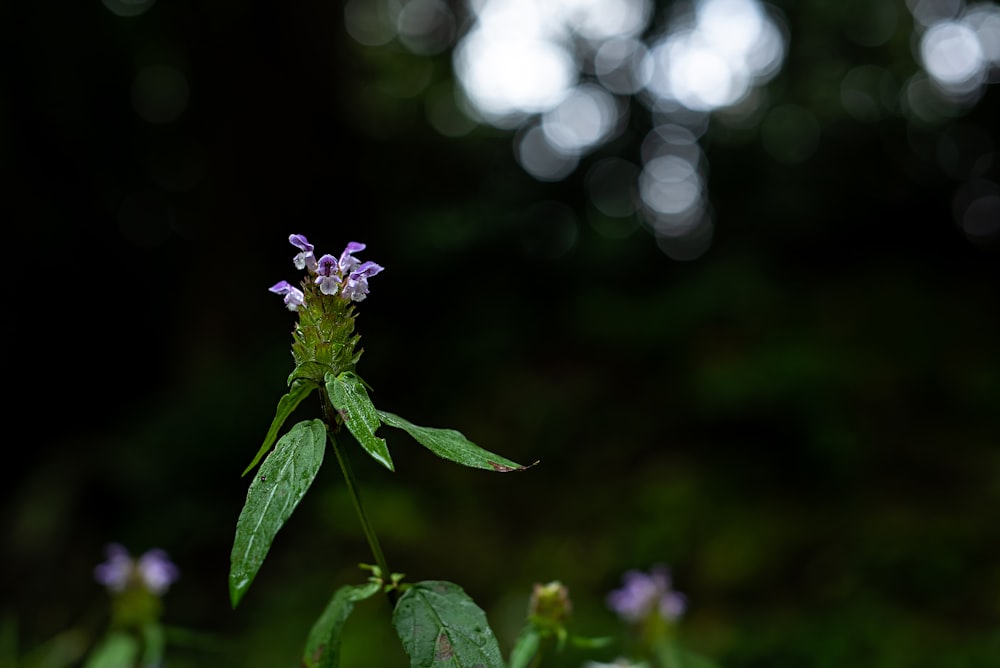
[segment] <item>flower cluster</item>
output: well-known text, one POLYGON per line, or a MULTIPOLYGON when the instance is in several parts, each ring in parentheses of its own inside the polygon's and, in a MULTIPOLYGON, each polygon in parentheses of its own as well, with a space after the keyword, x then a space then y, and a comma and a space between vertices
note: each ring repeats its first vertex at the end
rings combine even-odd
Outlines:
MULTIPOLYGON (((295 268, 307 270, 314 277, 313 281, 323 295, 338 295, 349 301, 362 301, 369 292, 368 278, 381 272, 385 268, 369 260, 363 263, 353 256, 366 248, 364 243, 350 242, 338 258, 328 254, 323 255, 317 260, 314 254, 314 247, 302 234, 291 234, 288 241, 300 251, 293 259, 295 268)), ((272 292, 283 296, 285 304, 290 311, 297 311, 304 303, 305 295, 303 291, 295 287, 286 281, 281 281, 268 289, 272 292)))
POLYGON ((663 566, 656 566, 648 573, 635 570, 630 570, 623 575, 623 586, 611 592, 607 598, 608 606, 626 621, 634 623, 642 622, 655 613, 665 620, 672 621, 680 617, 686 609, 686 599, 684 595, 673 590, 669 570, 663 566))
POLYGON ((529 600, 529 615, 538 621, 553 624, 560 624, 566 621, 571 615, 572 607, 567 587, 557 580, 546 584, 536 583, 529 600))
POLYGON ((137 559, 133 559, 127 549, 120 544, 112 543, 106 547, 107 561, 97 566, 94 571, 95 579, 114 593, 120 593, 130 587, 140 586, 156 595, 162 595, 179 576, 179 569, 170 561, 166 552, 160 549, 153 549, 146 552, 137 559))

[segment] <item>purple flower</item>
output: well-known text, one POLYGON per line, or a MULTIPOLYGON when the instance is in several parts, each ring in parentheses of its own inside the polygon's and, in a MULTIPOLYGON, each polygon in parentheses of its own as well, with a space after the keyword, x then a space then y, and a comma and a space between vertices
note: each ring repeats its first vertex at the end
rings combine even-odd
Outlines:
MULTIPOLYGON (((313 283, 318 285, 321 293, 330 296, 340 294, 345 300, 360 301, 366 297, 369 291, 368 278, 382 271, 383 267, 371 262, 362 263, 353 255, 367 248, 365 244, 353 241, 348 243, 339 258, 326 254, 316 260, 314 253, 314 246, 310 244, 304 235, 292 234, 289 238, 290 243, 301 251, 293 260, 298 269, 307 269, 315 276, 313 283)), ((269 288, 270 291, 284 296, 284 302, 290 311, 297 311, 304 303, 305 293, 284 280, 269 288)))
POLYGON ((359 266, 360 261, 353 257, 353 253, 359 252, 365 249, 366 245, 362 243, 352 241, 347 244, 339 259, 338 265, 340 276, 347 276, 359 266))
POLYGON ((664 620, 673 621, 680 617, 686 609, 686 599, 684 595, 672 590, 671 578, 668 569, 664 566, 656 566, 648 574, 637 570, 631 570, 625 573, 622 579, 623 586, 609 593, 607 600, 608 606, 626 621, 634 623, 640 622, 654 614, 659 614, 664 620))
POLYGON ((107 561, 97 566, 94 572, 95 579, 113 592, 119 592, 125 589, 131 577, 133 566, 132 560, 126 548, 119 544, 113 543, 106 546, 105 552, 107 557, 107 561))
POLYGON ((113 542, 106 547, 107 561, 97 566, 94 572, 95 579, 114 593, 120 593, 130 586, 137 584, 157 595, 165 593, 171 584, 179 578, 179 569, 170 561, 166 552, 160 549, 152 549, 143 554, 138 560, 134 560, 124 546, 113 542))
POLYGON ((151 549, 141 556, 136 565, 137 570, 147 589, 156 594, 161 595, 166 592, 170 585, 179 578, 179 569, 170 561, 166 552, 161 549, 151 549))
POLYGON ((304 303, 304 293, 290 284, 286 281, 281 281, 269 288, 269 291, 284 296, 284 303, 290 311, 297 311, 299 306, 304 303))
POLYGON ((327 254, 321 257, 317 267, 315 283, 320 286, 320 291, 324 294, 329 295, 333 295, 337 294, 341 280, 341 276, 338 270, 339 265, 337 259, 331 255, 327 254))
POLYGON ((373 262, 368 261, 360 265, 357 270, 350 274, 343 288, 343 296, 354 301, 362 301, 368 294, 369 288, 367 279, 383 271, 383 267, 373 262))
POLYGON ((301 251, 293 259, 294 265, 300 270, 306 268, 310 271, 315 271, 317 263, 313 253, 314 245, 310 244, 304 235, 296 234, 289 235, 289 242, 301 251))

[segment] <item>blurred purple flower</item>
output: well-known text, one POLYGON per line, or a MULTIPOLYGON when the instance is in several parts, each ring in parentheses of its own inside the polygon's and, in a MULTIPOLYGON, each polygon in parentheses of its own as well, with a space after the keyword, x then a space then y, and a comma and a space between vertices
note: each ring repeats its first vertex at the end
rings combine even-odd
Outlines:
POLYGON ((166 592, 170 585, 179 578, 180 573, 178 567, 170 561, 168 555, 164 550, 156 548, 144 553, 139 559, 136 566, 138 572, 147 589, 156 594, 161 595, 166 592))
POLYGON ((607 599, 607 606, 627 621, 634 623, 643 621, 653 614, 658 614, 665 620, 672 621, 680 617, 686 609, 686 596, 673 590, 669 570, 664 566, 656 566, 648 573, 630 569, 622 577, 623 586, 609 593, 607 599))
POLYGON ((138 560, 134 560, 126 548, 118 543, 111 543, 106 548, 107 561, 97 566, 94 572, 95 579, 114 593, 120 593, 133 584, 139 584, 152 593, 159 595, 165 593, 171 584, 179 578, 179 569, 170 561, 166 552, 161 549, 152 549, 144 553, 138 560))
POLYGON ((94 571, 95 579, 113 592, 119 592, 125 589, 131 577, 133 568, 133 562, 126 548, 119 544, 113 543, 106 546, 105 550, 107 561, 97 566, 94 571))

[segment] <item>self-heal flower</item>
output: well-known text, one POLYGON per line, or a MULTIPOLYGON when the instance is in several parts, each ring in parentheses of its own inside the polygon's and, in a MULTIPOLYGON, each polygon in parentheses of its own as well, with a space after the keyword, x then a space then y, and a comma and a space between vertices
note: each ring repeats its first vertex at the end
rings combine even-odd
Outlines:
POLYGON ((310 244, 304 235, 296 234, 289 235, 289 242, 301 251, 293 259, 294 265, 299 269, 307 269, 311 272, 316 271, 317 262, 313 253, 314 245, 310 244))
POLYGON ((146 552, 137 560, 133 559, 125 547, 113 542, 106 547, 107 561, 97 566, 94 572, 95 579, 114 593, 121 593, 130 587, 139 586, 156 595, 161 595, 166 592, 170 585, 179 578, 179 569, 170 561, 166 552, 161 549, 152 549, 146 552))
POLYGON ((362 243, 352 241, 347 244, 339 259, 338 264, 339 273, 343 276, 348 276, 359 266, 360 261, 353 257, 353 253, 359 252, 365 249, 366 245, 362 243))
POLYGON ((656 566, 648 573, 632 570, 625 573, 622 580, 624 586, 611 592, 607 598, 607 605, 627 622, 640 623, 652 615, 657 614, 665 620, 672 621, 680 617, 686 609, 686 599, 683 594, 672 590, 671 578, 668 569, 663 566, 656 566))
POLYGON ((270 287, 268 291, 284 296, 284 303, 290 311, 297 311, 299 306, 304 305, 304 293, 290 284, 286 281, 282 281, 270 287))
POLYGON ((367 261, 359 266, 357 270, 350 274, 342 290, 342 295, 353 301, 363 301, 369 292, 368 278, 377 274, 383 271, 383 267, 373 262, 367 261))
POLYGON ((338 260, 331 255, 327 254, 321 257, 316 270, 317 276, 314 282, 320 286, 320 290, 323 294, 330 295, 336 295, 338 291, 342 278, 338 269, 339 267, 338 260))

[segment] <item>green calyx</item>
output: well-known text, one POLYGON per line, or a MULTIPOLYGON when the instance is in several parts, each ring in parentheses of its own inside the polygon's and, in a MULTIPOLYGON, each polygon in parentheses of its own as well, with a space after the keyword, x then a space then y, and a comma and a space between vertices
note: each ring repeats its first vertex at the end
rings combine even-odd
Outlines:
POLYGON ((324 295, 317 286, 307 280, 302 283, 304 302, 298 309, 299 321, 293 331, 292 353, 296 366, 289 379, 289 383, 296 379, 308 379, 322 386, 327 373, 338 375, 346 371, 353 371, 363 351, 358 345, 361 336, 354 333, 355 321, 354 303, 337 295, 324 295))

